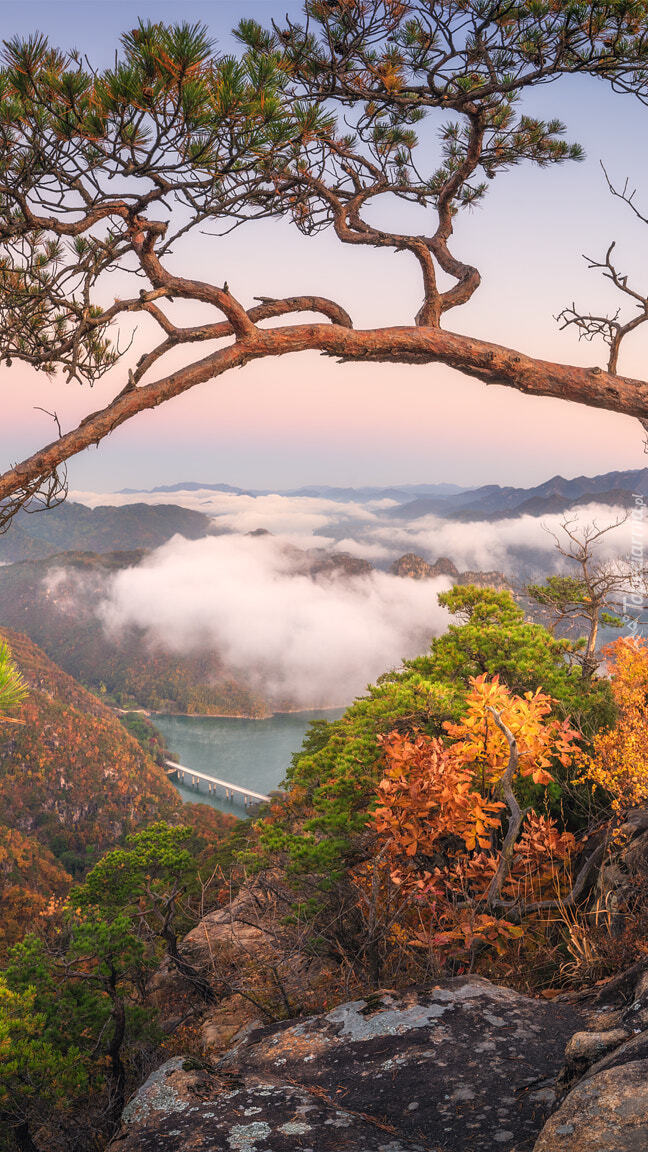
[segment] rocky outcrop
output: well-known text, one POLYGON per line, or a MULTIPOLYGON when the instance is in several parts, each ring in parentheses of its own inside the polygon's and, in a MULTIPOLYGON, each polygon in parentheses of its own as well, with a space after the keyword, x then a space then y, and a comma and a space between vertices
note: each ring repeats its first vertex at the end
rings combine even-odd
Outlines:
POLYGON ((470 584, 479 587, 489 587, 499 591, 510 590, 511 586, 502 573, 497 571, 476 571, 468 570, 461 573, 452 561, 445 557, 441 557, 433 564, 429 563, 416 553, 409 553, 400 557, 392 566, 390 572, 397 577, 421 580, 444 576, 450 578, 454 584, 466 585, 470 584))
POLYGON ((407 1152, 496 1152, 529 1152, 555 1100, 554 1085, 568 1037, 583 1021, 571 1006, 538 1001, 472 976, 442 981, 428 990, 402 993, 382 991, 366 999, 344 1004, 323 1015, 244 1029, 221 1061, 204 1067, 178 1059, 167 1062, 143 1086, 126 1109, 122 1130, 111 1146, 112 1152, 184 1152, 201 1149, 211 1152, 407 1152))
POLYGON ((307 560, 306 566, 309 574, 313 577, 323 576, 338 577, 353 577, 367 575, 375 570, 370 561, 346 552, 335 552, 329 553, 323 550, 312 550, 306 552, 307 560))
POLYGON ((632 1152, 644 1152, 648 1146, 648 1059, 632 1062, 606 1070, 584 1081, 571 1091, 560 1108, 545 1126, 535 1146, 534 1152, 632 1152))
POLYGON ((607 1008, 590 1016, 588 1029, 577 1032, 570 1040, 566 1048, 564 1068, 560 1079, 568 1091, 559 1108, 548 1120, 537 1141, 534 1152, 612 1152, 643 1152, 648 1146, 648 972, 640 975, 629 1004, 621 1009, 607 1008))
POLYGON ((638 808, 628 814, 624 823, 618 830, 618 839, 616 848, 608 853, 598 879, 598 889, 601 905, 605 906, 612 918, 614 930, 622 931, 628 908, 635 906, 648 891, 648 809, 638 808))
POLYGON ((306 1014, 311 1003, 315 1012, 322 999, 322 981, 328 984, 328 970, 325 961, 295 947, 284 924, 286 901, 277 903, 275 891, 269 892, 266 886, 249 881, 228 905, 208 913, 183 940, 181 950, 184 960, 218 989, 218 1002, 206 1010, 202 999, 170 961, 166 960, 158 969, 150 990, 153 1001, 171 1023, 190 1011, 200 1012, 203 1051, 211 1062, 219 1057, 242 1026, 260 1018, 270 1021, 298 1011, 306 1014))
POLYGON ((415 553, 409 553, 400 557, 392 566, 391 571, 394 576, 419 580, 442 576, 454 578, 458 576, 458 570, 452 561, 444 557, 438 559, 435 564, 431 564, 415 553))

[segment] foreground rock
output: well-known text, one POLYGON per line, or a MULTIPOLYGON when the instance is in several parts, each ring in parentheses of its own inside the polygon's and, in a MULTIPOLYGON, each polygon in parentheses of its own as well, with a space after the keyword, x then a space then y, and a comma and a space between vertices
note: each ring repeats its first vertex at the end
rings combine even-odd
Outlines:
POLYGON ((247 1029, 216 1067, 198 1068, 177 1058, 162 1066, 139 1091, 125 1112, 123 1130, 111 1146, 112 1152, 187 1152, 200 1149, 206 1152, 404 1152, 529 1152, 555 1101, 554 1083, 569 1036, 584 1024, 572 1007, 536 1001, 478 978, 447 979, 430 990, 400 994, 387 992, 341 1006, 322 1016, 247 1029))
POLYGON ((200 1014, 202 1021, 202 1040, 208 1059, 212 1063, 221 1055, 242 1025, 257 1019, 279 1019, 286 1014, 297 1015, 293 1005, 299 1005, 302 1013, 317 1011, 322 1001, 319 983, 328 971, 326 965, 315 957, 296 952, 283 922, 285 904, 278 908, 276 898, 260 885, 251 882, 244 887, 230 904, 207 914, 183 940, 181 950, 183 958, 219 991, 218 1003, 206 1012, 204 1002, 168 959, 161 965, 150 987, 151 998, 166 1019, 180 1019, 192 1010, 200 1014))
POLYGON ((586 1079, 570 1092, 560 1108, 545 1126, 535 1146, 534 1152, 632 1152, 644 1152, 648 1146, 648 1061, 642 1060, 628 1063, 602 1071, 586 1079))
POLYGON ((590 1017, 588 1030, 576 1032, 567 1045, 565 1065, 560 1080, 569 1090, 559 1108, 547 1122, 538 1139, 534 1152, 642 1152, 648 1149, 648 972, 640 975, 626 1007, 614 1010, 609 1008, 590 1017))

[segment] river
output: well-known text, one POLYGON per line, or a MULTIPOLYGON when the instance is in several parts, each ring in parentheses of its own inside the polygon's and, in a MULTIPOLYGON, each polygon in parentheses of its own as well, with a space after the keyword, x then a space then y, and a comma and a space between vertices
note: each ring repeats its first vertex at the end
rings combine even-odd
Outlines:
MULTIPOLYGON (((173 758, 186 767, 250 788, 259 793, 267 794, 281 783, 289 766, 292 754, 298 751, 311 721, 319 718, 334 720, 343 714, 344 709, 335 709, 276 714, 268 719, 259 720, 198 716, 154 715, 153 722, 163 736, 173 758)), ((203 781, 199 789, 176 785, 184 801, 201 801, 240 817, 246 813, 243 804, 227 802, 222 792, 209 794, 203 781)))

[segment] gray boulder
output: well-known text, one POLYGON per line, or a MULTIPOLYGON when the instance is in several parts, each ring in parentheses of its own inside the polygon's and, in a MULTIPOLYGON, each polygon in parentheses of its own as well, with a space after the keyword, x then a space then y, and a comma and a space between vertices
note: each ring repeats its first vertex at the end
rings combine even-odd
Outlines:
POLYGON ((536 1143, 534 1152, 645 1152, 648 1147, 648 1060, 637 1060, 601 1071, 584 1079, 569 1093, 556 1113, 549 1119, 536 1143))
POLYGON ((442 981, 430 989, 398 993, 387 991, 340 1006, 321 1016, 248 1029, 218 1064, 204 1069, 178 1059, 168 1062, 151 1077, 126 1108, 122 1132, 111 1145, 112 1152, 182 1152, 201 1149, 211 1152, 452 1152, 529 1152, 555 1101, 554 1084, 569 1036, 584 1025, 581 1016, 569 1006, 532 999, 473 976, 442 981))
POLYGON ((533 1152, 644 1152, 648 1147, 648 1029, 646 1025, 648 1013, 648 972, 642 971, 636 981, 630 1002, 618 1009, 608 1008, 589 1015, 588 1030, 577 1032, 569 1041, 565 1055, 565 1066, 558 1082, 560 1086, 572 1086, 560 1106, 547 1122, 538 1139, 533 1152))

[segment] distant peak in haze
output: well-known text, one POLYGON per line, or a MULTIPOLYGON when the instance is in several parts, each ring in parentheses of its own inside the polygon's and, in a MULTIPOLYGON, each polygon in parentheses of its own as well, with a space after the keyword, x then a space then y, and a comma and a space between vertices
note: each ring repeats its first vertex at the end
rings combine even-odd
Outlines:
POLYGON ((159 486, 149 489, 126 488, 119 490, 119 495, 132 495, 140 493, 144 494, 165 493, 171 493, 183 491, 193 491, 206 490, 223 492, 227 492, 239 495, 244 494, 244 490, 240 488, 226 484, 208 484, 191 481, 185 481, 170 485, 159 486))
POLYGON ((186 492, 209 491, 256 497, 260 496, 275 495, 294 498, 325 498, 341 502, 372 499, 390 499, 400 502, 404 502, 421 497, 442 497, 456 495, 471 489, 450 483, 412 484, 385 486, 368 486, 350 487, 323 485, 309 485, 294 489, 246 489, 222 483, 204 483, 193 481, 184 481, 169 485, 157 486, 150 489, 123 488, 118 495, 147 495, 186 492))

